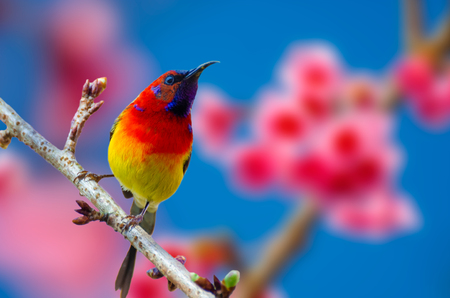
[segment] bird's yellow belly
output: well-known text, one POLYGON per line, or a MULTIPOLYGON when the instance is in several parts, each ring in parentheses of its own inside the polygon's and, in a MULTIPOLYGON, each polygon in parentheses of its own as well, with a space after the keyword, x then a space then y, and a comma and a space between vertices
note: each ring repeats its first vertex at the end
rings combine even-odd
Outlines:
POLYGON ((183 154, 176 154, 166 153, 162 154, 150 153, 151 150, 146 143, 127 142, 126 138, 117 138, 115 135, 111 140, 108 152, 108 158, 110 167, 113 173, 124 189, 132 191, 137 207, 143 208, 148 200, 149 204, 149 211, 156 211, 160 202, 164 201, 174 194, 183 179, 183 163, 189 157, 190 151, 183 154), (120 140, 120 144, 116 143, 120 140))

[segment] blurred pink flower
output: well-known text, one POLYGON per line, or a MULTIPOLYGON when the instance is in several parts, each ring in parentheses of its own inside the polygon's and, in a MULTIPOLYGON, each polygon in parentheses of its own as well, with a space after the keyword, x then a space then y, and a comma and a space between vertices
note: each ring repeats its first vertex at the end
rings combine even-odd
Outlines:
POLYGON ((282 80, 290 90, 306 92, 308 94, 312 94, 323 95, 328 97, 332 97, 338 89, 342 75, 342 69, 341 64, 335 49, 329 45, 325 44, 312 44, 308 45, 299 45, 291 47, 281 65, 280 74, 282 80))
POLYGON ((398 166, 400 156, 398 151, 389 138, 391 126, 388 116, 357 112, 331 121, 319 134, 305 153, 292 157, 290 162, 285 163, 283 184, 289 189, 311 194, 320 201, 334 202, 341 199, 358 198, 362 193, 370 192, 391 181, 393 174, 398 166))
POLYGON ((5 210, 6 206, 5 205, 9 203, 8 200, 14 197, 19 197, 23 195, 29 182, 29 177, 27 168, 25 162, 17 155, 8 150, 0 154, 0 207, 1 205, 0 211, 5 210))
POLYGON ((269 189, 274 184, 276 179, 278 179, 278 162, 277 158, 280 157, 273 148, 257 143, 248 143, 244 144, 235 145, 230 154, 228 164, 230 168, 230 172, 229 176, 232 181, 233 185, 237 186, 239 189, 253 193, 260 193, 269 189))
POLYGON ((243 108, 229 102, 221 92, 213 88, 209 88, 201 87, 198 92, 192 115, 193 119, 193 127, 196 140, 200 145, 203 151, 208 155, 214 157, 219 157, 224 154, 231 142, 234 131, 242 117, 243 113, 243 108))
POLYGON ((363 199, 355 201, 343 201, 333 206, 326 211, 326 217, 329 224, 333 229, 361 238, 378 241, 387 239, 396 233, 409 232, 417 228, 420 223, 420 218, 415 207, 409 199, 389 191, 383 190, 372 193, 363 199))
POLYGON ((333 118, 319 134, 315 142, 316 151, 317 150, 325 155, 331 160, 338 163, 357 159, 364 155, 370 151, 376 151, 392 142, 392 135, 393 125, 391 116, 383 113, 373 112, 354 111, 349 113, 333 118))
POLYGON ((265 93, 259 102, 252 120, 252 125, 257 139, 264 143, 270 144, 273 146, 279 146, 283 148, 288 147, 294 147, 299 146, 301 141, 306 137, 307 129, 305 117, 300 113, 300 109, 296 106, 294 102, 279 97, 275 94, 271 93, 265 93))
POLYGON ((416 56, 410 56, 400 61, 395 70, 396 81, 401 91, 408 96, 415 96, 420 95, 429 90, 432 85, 433 81, 433 71, 431 66, 429 62, 423 58, 416 56))
POLYGON ((444 126, 450 122, 450 69, 446 69, 440 76, 434 76, 432 66, 425 60, 418 57, 410 57, 401 62, 397 69, 396 74, 397 83, 401 93, 407 97, 408 102, 419 119, 429 126, 437 128, 444 126))
POLYGON ((51 296, 77 297, 86 291, 96 293, 97 289, 103 289, 103 281, 107 283, 107 278, 98 278, 105 275, 105 269, 110 265, 92 266, 92 264, 110 264, 115 255, 116 240, 114 233, 107 233, 110 229, 105 225, 93 224, 88 227, 80 227, 75 225, 70 221, 78 215, 73 211, 77 207, 75 200, 80 199, 77 189, 61 175, 34 179, 26 179, 33 176, 20 157, 6 152, 0 155, 0 174, 1 178, 0 193, 0 225, 8 228, 0 230, 0 238, 9 240, 7 245, 0 245, 0 262, 2 269, 11 271, 20 276, 30 289, 51 296), (66 293, 69 288, 71 294, 66 293))
POLYGON ((450 119, 450 75, 447 76, 436 81, 431 88, 422 94, 417 96, 412 103, 412 106, 419 118, 430 126, 439 127, 449 123, 450 119))
POLYGON ((309 90, 298 91, 300 92, 293 96, 297 104, 299 109, 302 113, 307 119, 309 123, 316 124, 322 122, 330 117, 333 111, 333 99, 331 96, 317 92, 309 90))

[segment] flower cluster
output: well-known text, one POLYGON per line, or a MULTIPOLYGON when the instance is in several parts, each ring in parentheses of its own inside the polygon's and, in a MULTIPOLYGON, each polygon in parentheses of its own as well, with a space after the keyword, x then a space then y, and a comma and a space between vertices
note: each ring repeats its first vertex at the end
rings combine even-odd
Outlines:
POLYGON ((434 128, 438 128, 446 126, 450 119, 450 68, 444 66, 439 76, 435 76, 431 63, 423 57, 419 56, 411 56, 402 60, 397 66, 395 75, 397 85, 401 94, 404 95, 408 103, 421 121, 426 125, 434 128))
MULTIPOLYGON (((394 128, 393 113, 386 109, 380 82, 368 73, 353 74, 347 72, 333 47, 323 44, 293 46, 278 66, 276 87, 265 88, 260 92, 252 109, 245 109, 230 101, 222 93, 212 89, 199 94, 199 108, 193 112, 196 134, 196 139, 209 158, 214 158, 226 167, 232 184, 239 190, 259 194, 278 189, 286 195, 313 199, 320 205, 327 220, 334 229, 371 239, 384 239, 395 231, 408 230, 417 226, 418 216, 410 200, 399 194, 394 182, 402 157, 393 135, 394 128), (249 130, 247 134, 239 133, 238 129, 244 121, 249 130)), ((407 78, 412 81, 420 78, 407 78)))

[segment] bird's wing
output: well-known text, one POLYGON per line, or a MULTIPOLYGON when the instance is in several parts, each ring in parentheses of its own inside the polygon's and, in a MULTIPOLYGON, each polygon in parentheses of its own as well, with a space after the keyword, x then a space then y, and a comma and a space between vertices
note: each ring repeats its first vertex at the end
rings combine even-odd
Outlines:
POLYGON ((122 190, 123 194, 126 199, 132 198, 133 196, 132 192, 128 190, 124 190, 122 187, 122 190))
POLYGON ((110 131, 110 141, 112 138, 114 133, 117 126, 121 119, 123 114, 132 106, 133 101, 132 103, 127 106, 115 120, 110 131))
POLYGON ((191 156, 192 153, 190 153, 188 157, 183 164, 183 175, 184 175, 188 167, 190 162, 191 156))
POLYGON ((110 131, 110 140, 111 140, 115 131, 116 127, 120 120, 121 116, 120 114, 115 120, 110 131))

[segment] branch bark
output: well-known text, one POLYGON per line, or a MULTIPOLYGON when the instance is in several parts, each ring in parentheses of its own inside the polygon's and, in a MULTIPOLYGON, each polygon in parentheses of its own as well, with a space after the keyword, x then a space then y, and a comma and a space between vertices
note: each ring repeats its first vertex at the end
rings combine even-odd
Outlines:
POLYGON ((15 137, 35 151, 71 181, 79 189, 80 194, 84 196, 103 213, 108 215, 107 224, 120 233, 139 251, 148 259, 174 284, 190 298, 214 298, 212 294, 205 291, 191 281, 190 274, 184 267, 157 244, 141 227, 137 226, 130 230, 123 230, 127 222, 124 218, 128 215, 117 205, 109 194, 95 181, 82 180, 75 184, 74 180, 80 172, 85 169, 78 163, 74 155, 76 143, 86 120, 100 107, 103 102, 94 103, 94 100, 106 86, 106 79, 96 79, 93 83, 86 82, 78 111, 74 117, 66 144, 63 150, 58 149, 41 135, 29 124, 20 117, 4 100, 0 98, 0 120, 7 125, 7 129, 0 132, 0 147, 6 148, 10 141, 11 137, 15 137))

